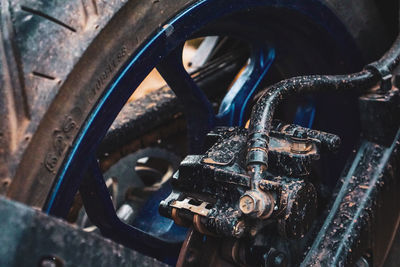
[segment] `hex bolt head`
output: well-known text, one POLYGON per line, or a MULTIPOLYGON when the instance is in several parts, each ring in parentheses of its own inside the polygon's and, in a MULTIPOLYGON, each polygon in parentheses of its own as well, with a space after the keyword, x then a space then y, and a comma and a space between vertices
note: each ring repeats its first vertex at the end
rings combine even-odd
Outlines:
POLYGON ((239 206, 241 211, 245 214, 249 214, 255 212, 256 208, 257 200, 252 194, 246 193, 240 198, 239 202, 239 206))
POLYGON ((254 215, 257 217, 261 217, 265 218, 271 215, 273 210, 274 202, 271 195, 267 193, 254 190, 248 191, 243 195, 242 195, 239 201, 239 208, 244 214, 249 215, 254 215))

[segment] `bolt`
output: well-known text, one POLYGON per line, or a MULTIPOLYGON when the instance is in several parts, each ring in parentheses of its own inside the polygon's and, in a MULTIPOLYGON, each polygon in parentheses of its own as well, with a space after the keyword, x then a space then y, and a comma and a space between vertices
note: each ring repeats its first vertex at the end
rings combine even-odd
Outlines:
POLYGON ((273 211, 274 201, 272 196, 268 193, 261 192, 253 190, 254 191, 248 191, 240 198, 239 203, 239 208, 244 214, 249 215, 249 214, 256 215, 256 217, 261 217, 266 218, 271 215, 273 211))
POLYGON ((250 194, 247 194, 247 193, 241 197, 240 200, 239 204, 240 206, 240 210, 245 214, 249 214, 255 211, 256 209, 256 204, 257 200, 250 194))

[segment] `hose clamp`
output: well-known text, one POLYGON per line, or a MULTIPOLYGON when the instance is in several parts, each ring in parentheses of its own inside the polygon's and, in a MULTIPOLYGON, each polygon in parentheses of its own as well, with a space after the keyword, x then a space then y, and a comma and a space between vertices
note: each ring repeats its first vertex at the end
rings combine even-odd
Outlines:
POLYGON ((374 62, 367 65, 366 65, 364 69, 369 71, 374 75, 380 78, 380 91, 383 92, 388 92, 392 87, 392 74, 391 72, 386 65, 382 65, 377 62, 374 62))

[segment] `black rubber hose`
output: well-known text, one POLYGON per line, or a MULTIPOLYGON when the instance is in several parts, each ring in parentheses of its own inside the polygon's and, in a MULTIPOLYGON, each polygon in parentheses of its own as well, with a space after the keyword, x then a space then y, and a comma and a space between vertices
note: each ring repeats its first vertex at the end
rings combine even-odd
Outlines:
POLYGON ((396 39, 392 46, 385 54, 381 59, 376 62, 376 66, 377 66, 382 69, 386 68, 391 72, 399 65, 400 61, 400 34, 396 39))
POLYGON ((263 178, 263 170, 267 170, 268 154, 269 134, 275 109, 285 98, 294 94, 298 94, 318 92, 349 91, 363 91, 367 90, 376 84, 388 73, 390 74, 399 63, 400 59, 400 34, 390 49, 381 59, 366 66, 364 70, 357 73, 346 75, 337 75, 333 76, 327 75, 316 75, 296 77, 282 81, 268 88, 257 102, 252 111, 247 142, 247 165, 249 170, 252 174, 254 181, 263 178))

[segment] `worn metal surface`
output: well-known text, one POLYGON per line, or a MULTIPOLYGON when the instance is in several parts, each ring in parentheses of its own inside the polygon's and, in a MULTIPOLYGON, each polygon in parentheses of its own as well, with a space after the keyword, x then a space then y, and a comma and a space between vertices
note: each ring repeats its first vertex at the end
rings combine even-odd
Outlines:
POLYGON ((399 219, 400 205, 399 193, 400 188, 399 169, 400 156, 399 152, 400 144, 400 130, 390 147, 383 147, 371 142, 364 141, 358 151, 351 166, 343 177, 341 188, 326 220, 302 266, 308 266, 318 264, 329 266, 346 266, 354 264, 362 256, 372 252, 373 266, 380 266, 387 252, 387 247, 392 239, 399 219))
MULTIPOLYGON (((400 61, 400 37, 399 35, 390 49, 378 60, 366 66, 362 71, 352 74, 332 76, 317 75, 297 77, 282 81, 270 87, 258 100, 253 109, 250 121, 248 140, 247 165, 252 166, 263 166, 267 170, 268 162, 269 133, 272 127, 272 121, 275 110, 282 101, 292 95, 316 92, 321 92, 360 91, 364 93, 372 88, 375 84, 379 82, 383 83, 386 78, 390 85, 391 73, 400 61)), ((252 172, 253 179, 257 180, 262 176, 262 172, 252 172)), ((387 89, 390 90, 391 86, 387 89)))
MULTIPOLYGON (((270 219, 269 223, 276 222, 281 236, 292 239, 297 239, 303 237, 311 226, 316 214, 316 191, 313 185, 307 181, 312 162, 319 159, 319 147, 321 142, 330 143, 323 138, 319 140, 304 138, 297 138, 303 142, 307 143, 306 151, 293 151, 293 136, 278 127, 278 131, 272 131, 270 140, 269 161, 270 169, 265 179, 255 186, 250 183, 250 177, 247 173, 245 159, 247 129, 232 128, 218 128, 209 134, 207 144, 211 147, 202 155, 195 155, 187 156, 181 164, 173 182, 175 191, 160 205, 160 211, 163 215, 171 218, 181 224, 193 224, 196 230, 204 234, 240 238, 247 236, 255 236, 264 226, 265 220, 270 219)), ((314 132, 315 136, 329 136, 328 140, 340 138, 334 135, 314 132)), ((291 125, 282 128, 297 128, 291 125)))
MULTIPOLYGON (((323 146, 328 150, 335 150, 340 142, 338 137, 329 133, 318 132, 293 125, 282 126, 280 122, 270 123, 274 128, 269 134, 268 164, 270 168, 254 187, 246 170, 246 129, 230 128, 216 130, 210 134, 208 145, 212 147, 203 155, 189 156, 183 161, 176 177, 175 190, 165 202, 161 203, 160 211, 165 215, 181 221, 193 222, 195 229, 202 234, 239 238, 248 237, 251 241, 243 246, 248 249, 260 243, 260 237, 265 239, 260 244, 280 244, 273 240, 276 233, 269 231, 275 227, 255 223, 255 219, 277 219, 277 228, 281 236, 291 239, 303 239, 311 248, 303 262, 302 266, 351 266, 360 261, 369 262, 374 266, 382 266, 394 236, 400 217, 399 180, 400 148, 400 113, 399 90, 394 87, 390 90, 381 90, 377 87, 372 89, 372 93, 366 94, 359 98, 361 116, 362 134, 361 144, 355 156, 349 159, 349 165, 339 183, 339 191, 332 195, 332 205, 326 219, 322 211, 319 218, 324 220, 321 230, 318 229, 318 220, 314 220, 316 213, 316 192, 313 186, 307 183, 307 179, 293 179, 289 177, 302 177, 302 168, 306 170, 311 161, 319 158, 319 151, 313 152, 312 145, 307 144, 306 140, 315 141, 314 145, 323 146), (273 194, 274 211, 264 218, 264 208, 271 204, 260 196, 258 190, 273 194), (173 202, 189 196, 197 200, 185 206, 175 206, 173 202), (295 150, 286 142, 295 136, 296 142, 295 150), (311 243, 310 235, 317 238, 311 243), (190 206, 196 205, 202 212, 190 206), (290 167, 300 165, 300 169, 290 167), (264 227, 268 229, 259 234, 264 227), (281 157, 287 153, 288 157, 281 157)), ((298 256, 290 248, 291 263, 300 263, 308 248, 300 240, 297 247, 305 249, 298 256)), ((255 138, 255 143, 261 148, 264 143, 255 138)), ((231 245, 230 252, 234 252, 235 248, 231 245)), ((289 240, 280 243, 287 245, 289 240)))
POLYGON ((161 262, 115 243, 96 234, 85 232, 61 220, 50 216, 19 203, 0 197, 0 266, 95 266, 167 266, 161 262), (57 263, 52 258, 63 265, 45 265, 45 261, 51 264, 57 263))
POLYGON ((400 100, 399 89, 394 88, 385 94, 374 92, 360 97, 359 103, 362 131, 363 137, 372 142, 386 146, 390 146, 396 134, 400 120, 399 106, 400 100))
POLYGON ((400 111, 398 96, 398 89, 393 87, 390 91, 384 92, 380 91, 360 97, 360 111, 366 113, 361 115, 363 140, 354 156, 352 162, 342 177, 340 190, 335 196, 335 200, 325 221, 318 235, 306 257, 303 266, 319 264, 325 265, 346 266, 354 264, 362 257, 366 257, 375 266, 381 266, 388 252, 400 219, 400 199, 398 193, 400 189, 400 174, 399 170, 400 158, 400 119, 398 115, 400 111))

